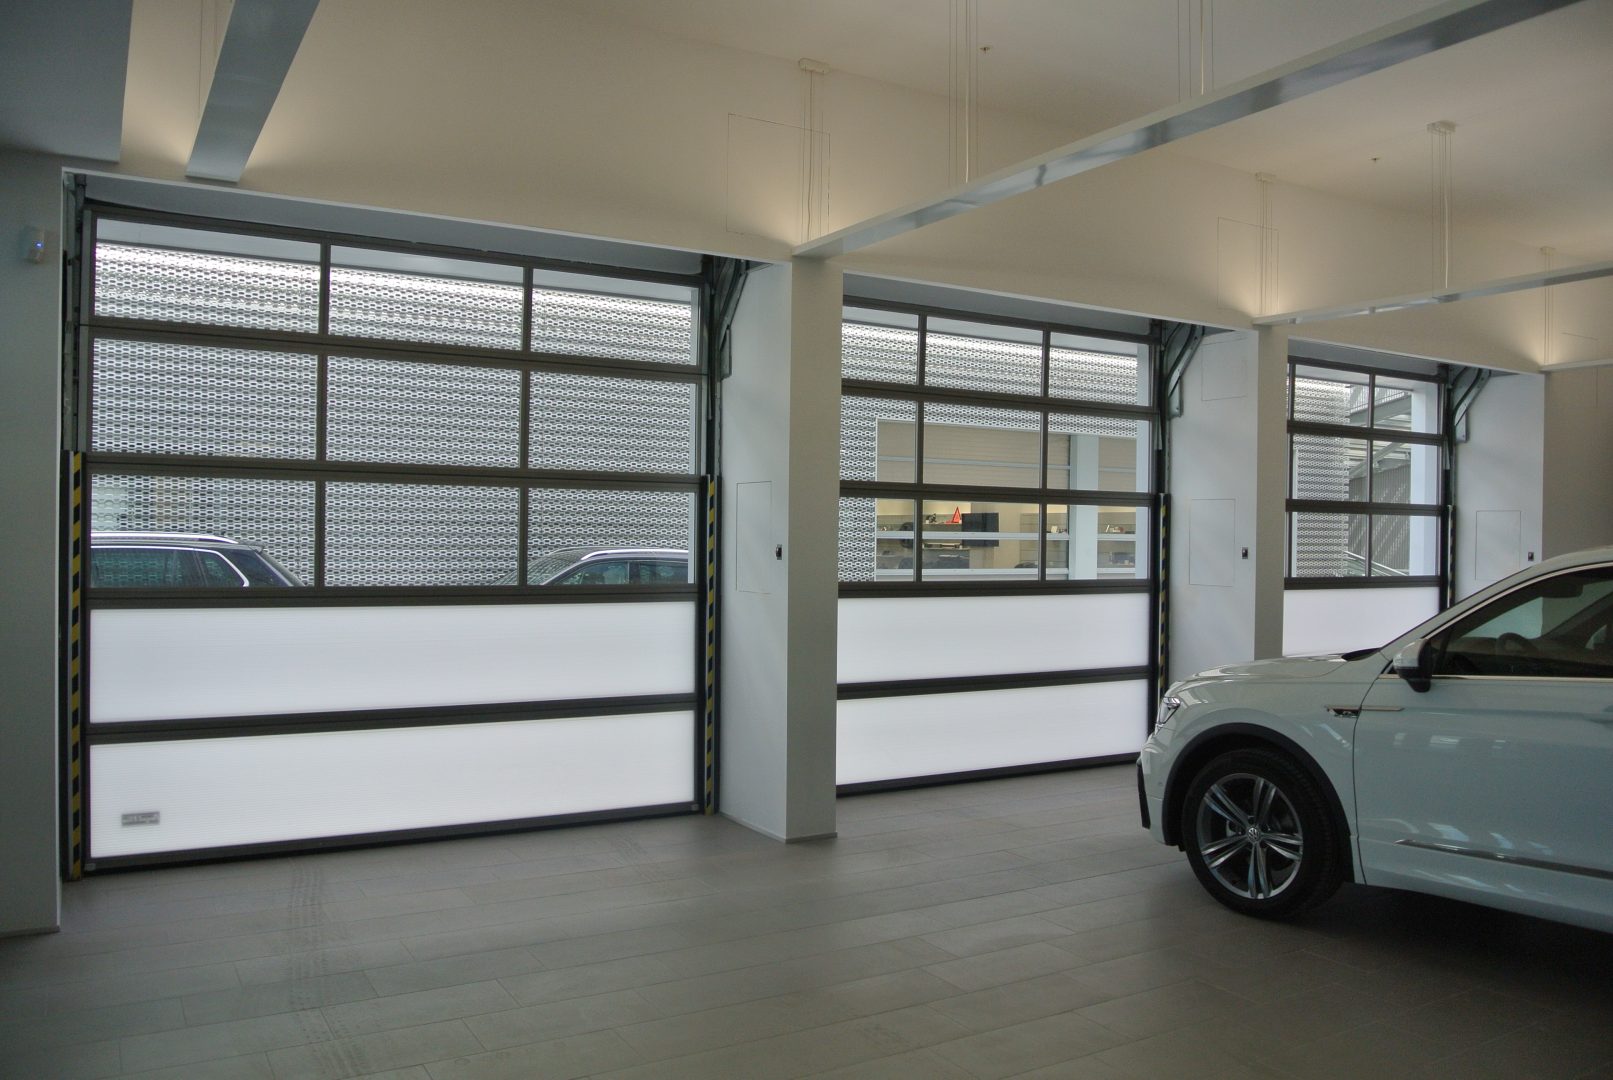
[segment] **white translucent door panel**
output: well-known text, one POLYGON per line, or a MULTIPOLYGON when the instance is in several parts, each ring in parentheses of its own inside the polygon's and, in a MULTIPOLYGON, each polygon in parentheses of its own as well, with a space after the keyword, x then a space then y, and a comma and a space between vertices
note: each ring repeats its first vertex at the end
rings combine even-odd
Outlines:
POLYGON ((838 682, 846 683, 977 675, 1147 666, 1150 647, 1150 595, 1143 592, 962 597, 850 598, 839 600, 838 682))
POLYGON ((1439 612, 1439 589, 1432 587, 1408 588, 1295 589, 1284 592, 1283 653, 1289 655, 1341 652, 1383 646, 1439 612))
POLYGON ((695 778, 692 711, 426 727, 102 745, 91 748, 91 857, 100 858, 457 825, 693 802, 695 778))
POLYGON ((99 610, 92 613, 91 719, 98 723, 148 720, 694 693, 694 610, 691 602, 369 607, 99 610))
POLYGON ((1137 753, 1147 735, 1148 682, 1138 680, 990 691, 843 700, 838 705, 837 783, 842 785, 1137 753))

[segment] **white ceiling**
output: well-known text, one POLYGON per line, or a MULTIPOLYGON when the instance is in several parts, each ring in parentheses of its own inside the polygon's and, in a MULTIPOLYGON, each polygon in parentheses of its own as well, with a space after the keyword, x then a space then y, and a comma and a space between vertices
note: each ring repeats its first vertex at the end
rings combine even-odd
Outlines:
MULTIPOLYGON (((1429 122, 1454 120, 1454 227, 1483 226, 1529 246, 1553 245, 1569 257, 1606 258, 1613 247, 1613 0, 1583 0, 1573 6, 1177 144, 1168 150, 1393 210, 1422 213, 1430 206, 1429 122)), ((1178 102, 1197 88, 1197 21, 1205 12, 1207 84, 1221 87, 1436 5, 1429 0, 991 0, 978 0, 980 106, 1026 115, 1051 126, 1070 141, 1178 102)), ((945 96, 952 48, 952 0, 545 0, 549 5, 581 16, 788 59, 811 57, 837 70, 945 96)))
MULTIPOLYGON (((1067 131, 1072 139, 1164 107, 1197 90, 1199 0, 978 0, 978 96, 980 105, 1028 116, 1067 131)), ((832 69, 941 95, 949 93, 953 0, 546 0, 548 5, 578 15, 791 60, 807 57, 825 62, 832 69)), ((1208 88, 1223 86, 1435 5, 1433 0, 1210 0, 1205 5, 1206 67, 1208 88)))

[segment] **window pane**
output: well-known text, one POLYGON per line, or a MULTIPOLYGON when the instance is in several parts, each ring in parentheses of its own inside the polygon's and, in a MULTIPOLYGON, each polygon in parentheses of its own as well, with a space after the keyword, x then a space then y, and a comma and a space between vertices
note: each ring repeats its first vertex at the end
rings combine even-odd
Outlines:
POLYGON ((95 251, 94 308, 98 317, 169 321, 301 333, 319 332, 319 248, 317 244, 198 230, 103 220, 97 224, 98 239, 95 251))
POLYGON ((1431 382, 1380 375, 1376 378, 1374 422, 1377 427, 1425 433, 1438 433, 1441 425, 1439 384, 1431 382))
POLYGON ((310 354, 102 339, 93 343, 93 450, 104 452, 310 459, 314 458, 318 377, 317 358, 310 354))
POLYGON ((529 494, 528 584, 601 584, 616 571, 591 564, 620 563, 626 575, 628 562, 645 557, 684 564, 684 581, 694 580, 689 565, 695 537, 695 497, 693 492, 556 488, 533 488, 529 494), (569 581, 568 575, 584 567, 590 569, 569 581))
POLYGON ((339 482, 327 484, 325 584, 336 586, 482 586, 514 583, 516 571, 518 494, 515 488, 447 485, 339 482))
POLYGON ((1367 426, 1370 420, 1367 398, 1369 374, 1296 366, 1293 390, 1293 418, 1297 420, 1353 426, 1367 426))
POLYGON ((92 564, 94 560, 95 533, 124 535, 102 537, 103 543, 132 541, 131 533, 155 534, 162 547, 181 545, 186 538, 206 537, 206 545, 237 544, 252 545, 288 571, 296 584, 313 584, 314 512, 314 482, 247 478, 95 474, 91 479, 92 564))
POLYGON ((925 353, 925 382, 929 385, 985 391, 1040 395, 1042 382, 1042 335, 1040 331, 946 320, 932 319, 928 323, 925 353))
POLYGON ((519 429, 520 373, 512 369, 332 356, 328 368, 328 455, 332 460, 512 468, 519 464, 519 429))
POLYGON ((1078 490, 1143 491, 1148 489, 1150 455, 1152 448, 1149 425, 1146 421, 1050 413, 1046 483, 1047 487, 1078 490))
POLYGON ((1052 505, 1048 507, 1047 530, 1047 578, 1061 580, 1132 579, 1149 577, 1148 509, 1144 507, 1076 505, 1052 505))
POLYGON ((1351 500, 1364 502, 1368 500, 1368 482, 1366 474, 1367 442, 1361 440, 1305 435, 1293 435, 1291 444, 1292 496, 1301 499, 1351 500))
POLYGON ((697 363, 695 293, 690 287, 535 270, 531 318, 531 349, 537 352, 690 365, 697 363))
POLYGON ((911 482, 914 478, 915 430, 916 408, 914 402, 895 399, 843 396, 841 402, 841 478, 848 480, 911 482))
POLYGON ((924 482, 1001 487, 1039 487, 1041 453, 1041 416, 1034 412, 990 407, 929 403, 924 406, 924 482))
POLYGON ((1143 369, 1140 360, 1144 347, 1110 340, 1055 333, 1051 338, 1049 378, 1049 395, 1059 397, 1128 404, 1147 403, 1146 381, 1140 377, 1143 369))
POLYGON ((1425 444, 1391 443, 1373 443, 1372 464, 1371 501, 1382 503, 1435 505, 1439 503, 1440 472, 1438 447, 1425 444))
POLYGON ((842 378, 889 381, 911 385, 918 383, 918 319, 916 315, 849 308, 844 313, 842 332, 842 378))
POLYGON ((691 474, 696 471, 696 444, 697 388, 693 382, 621 378, 538 371, 531 373, 530 466, 539 468, 691 474))
POLYGON ((840 581, 910 581, 914 579, 914 502, 901 499, 879 499, 864 497, 842 497, 839 501, 838 560, 840 581))
POLYGON ((1368 518, 1364 515, 1299 512, 1290 515, 1290 551, 1291 575, 1295 577, 1366 577, 1366 554, 1368 518))
POLYGON ((521 341, 521 273, 519 268, 470 261, 408 255, 354 248, 332 249, 329 327, 332 334, 503 349, 519 349, 521 341))
POLYGON ((1566 677, 1613 678, 1613 571, 1594 569, 1558 575, 1535 582, 1477 610, 1441 636, 1435 669, 1438 674, 1516 677, 1566 677))
POLYGON ((978 500, 927 500, 923 505, 922 542, 922 568, 924 580, 1036 580, 1039 576, 1040 551, 1039 536, 1039 506, 1032 504, 1002 503, 978 500))
POLYGON ((1440 523, 1438 517, 1384 514, 1374 514, 1372 521, 1372 576, 1432 576, 1438 574, 1438 558, 1440 523))

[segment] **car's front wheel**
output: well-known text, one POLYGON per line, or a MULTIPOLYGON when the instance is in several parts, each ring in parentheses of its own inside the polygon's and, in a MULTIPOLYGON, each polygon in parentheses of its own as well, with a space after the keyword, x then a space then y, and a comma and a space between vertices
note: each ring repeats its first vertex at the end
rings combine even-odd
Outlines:
POLYGON ((1269 918, 1289 917, 1321 902, 1334 893, 1343 879, 1344 862, 1340 835, 1318 783, 1286 755, 1263 749, 1243 749, 1221 755, 1207 763, 1191 781, 1183 805, 1180 835, 1195 875, 1216 900, 1240 913, 1269 918))

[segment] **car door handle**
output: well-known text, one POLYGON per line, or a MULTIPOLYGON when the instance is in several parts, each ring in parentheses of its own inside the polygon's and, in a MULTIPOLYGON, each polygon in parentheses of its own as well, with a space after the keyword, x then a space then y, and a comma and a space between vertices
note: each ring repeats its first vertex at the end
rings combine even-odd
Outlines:
POLYGON ((1400 706, 1372 705, 1360 705, 1356 706, 1340 705, 1325 705, 1324 710, 1340 717, 1353 718, 1357 717, 1363 712, 1398 712, 1404 708, 1400 706))

